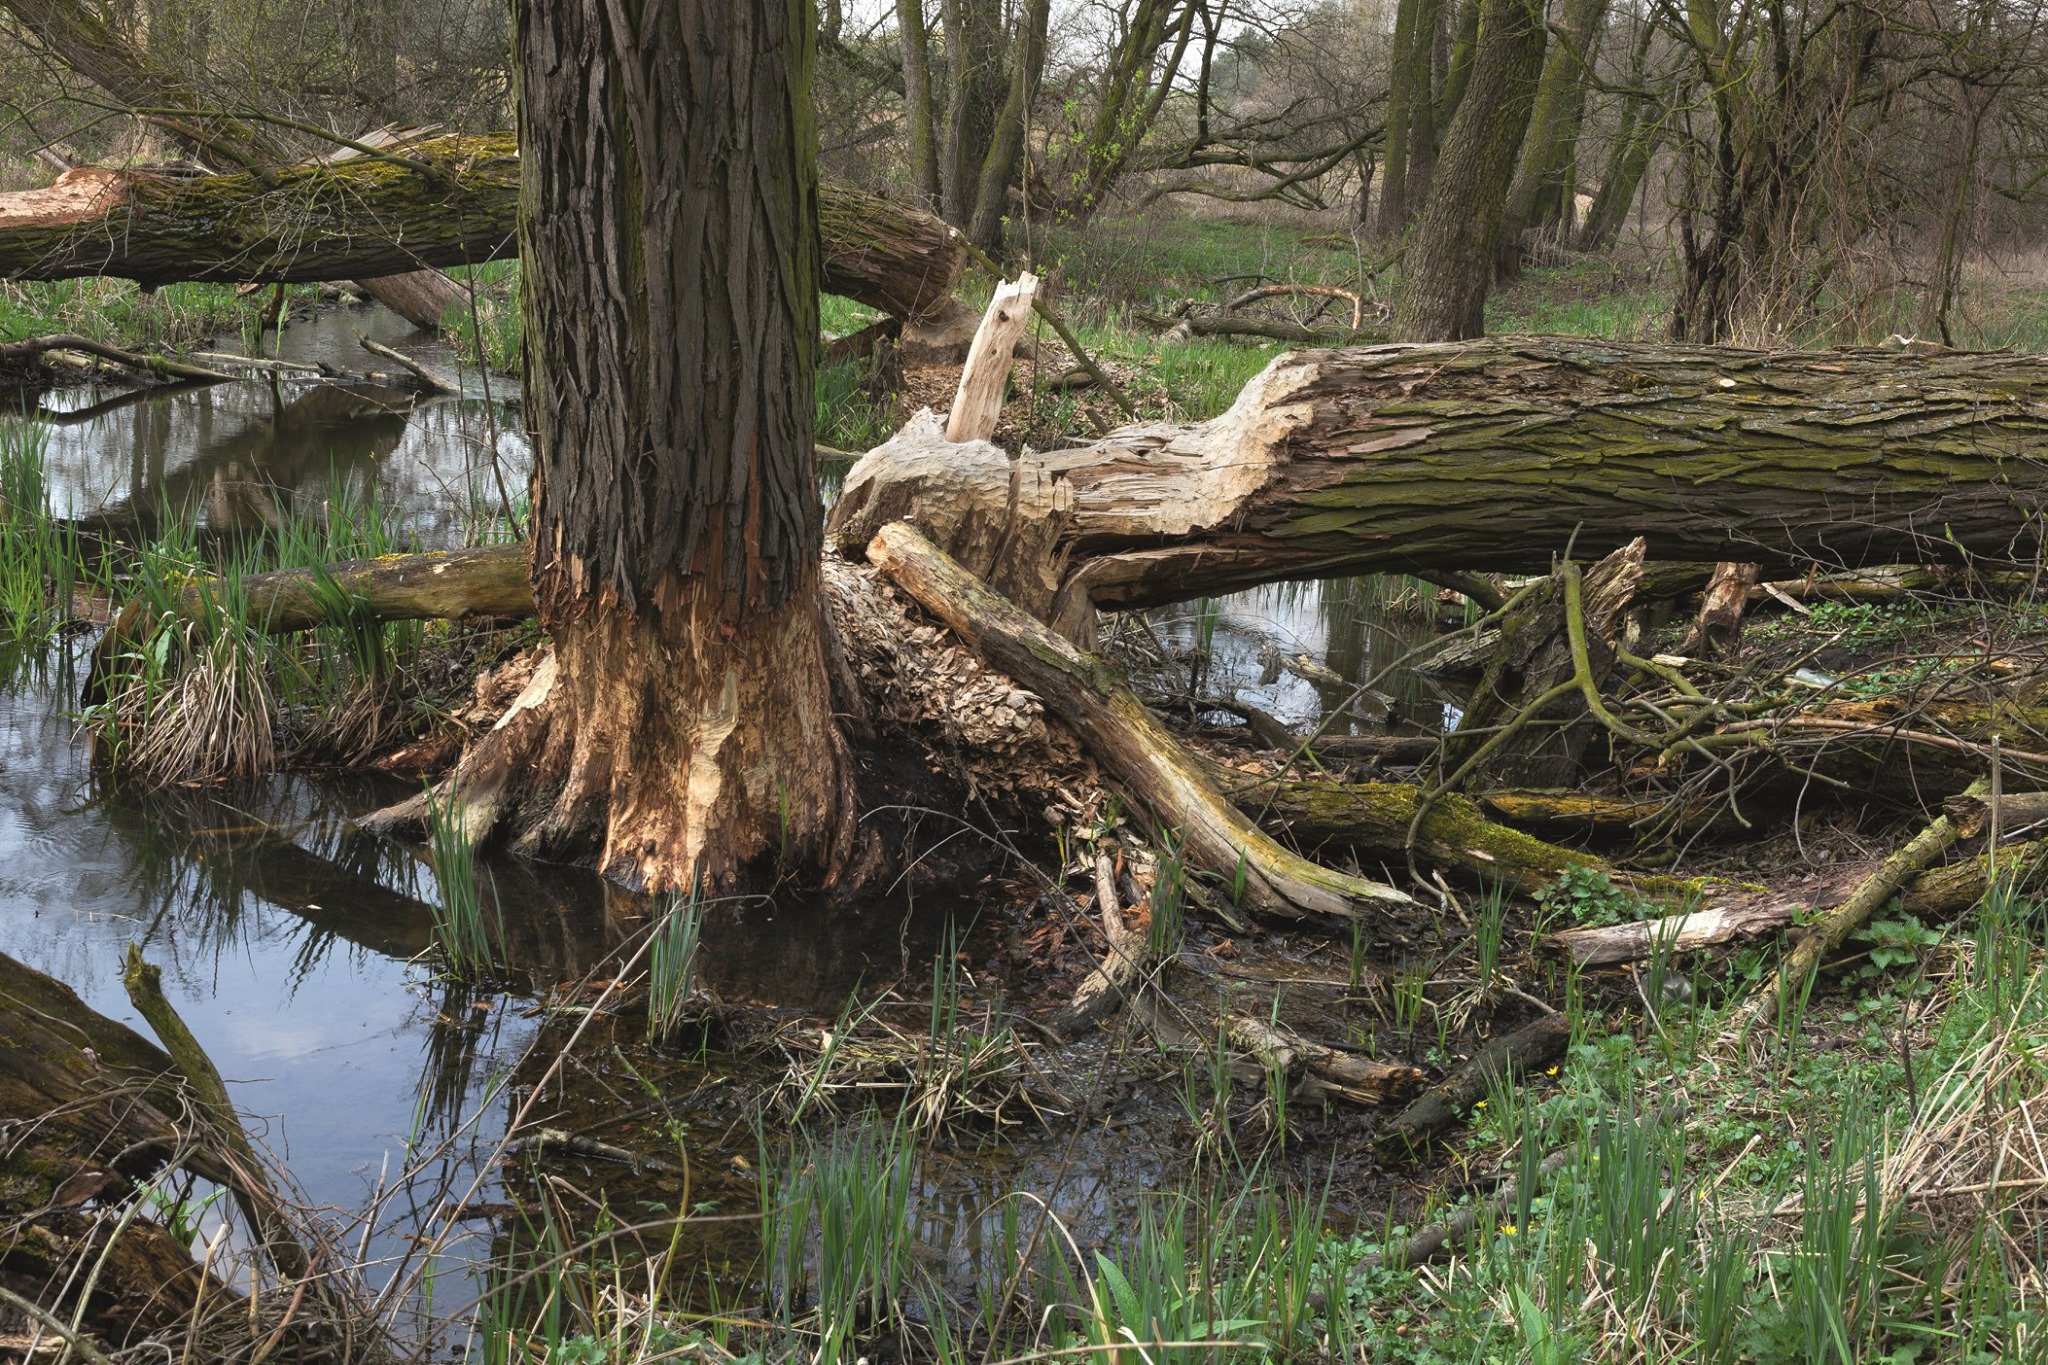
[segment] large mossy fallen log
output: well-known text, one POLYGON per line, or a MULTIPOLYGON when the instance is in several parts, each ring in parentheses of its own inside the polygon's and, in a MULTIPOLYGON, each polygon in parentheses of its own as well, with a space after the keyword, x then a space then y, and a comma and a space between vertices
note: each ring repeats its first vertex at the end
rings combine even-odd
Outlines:
POLYGON ((1130 426, 1086 447, 1013 458, 987 444, 947 445, 932 422, 914 422, 851 469, 830 521, 839 544, 857 552, 884 523, 907 518, 978 573, 1017 525, 1055 519, 1046 554, 1057 570, 1041 601, 1019 603, 1049 621, 1079 603, 1108 607, 1149 606, 1294 577, 1446 568, 1543 572, 1569 544, 1583 560, 1643 536, 1650 560, 1753 561, 1772 569, 2035 555, 2048 479, 2048 358, 2007 353, 1779 352, 1507 336, 1460 343, 1309 351, 1280 356, 1222 416, 1203 424, 1130 426))
MULTIPOLYGON (((301 282, 372 277, 507 258, 518 254, 519 163, 514 137, 506 134, 444 136, 408 145, 396 152, 247 173, 182 177, 88 166, 68 172, 49 188, 0 195, 0 278, 35 281, 110 275, 153 286, 182 281, 301 282)), ((828 181, 820 186, 819 211, 824 267, 823 287, 902 319, 920 321, 949 309, 966 260, 945 222, 923 211, 828 181)))

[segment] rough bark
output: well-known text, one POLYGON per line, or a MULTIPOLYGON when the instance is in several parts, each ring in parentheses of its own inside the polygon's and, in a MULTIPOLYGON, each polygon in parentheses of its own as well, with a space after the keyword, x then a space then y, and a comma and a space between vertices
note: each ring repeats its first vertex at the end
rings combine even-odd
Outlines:
MULTIPOLYGON (((0 1209, 6 1228, 0 1235, 0 1286, 69 1320, 93 1262, 106 1256, 84 1306, 84 1328, 115 1347, 185 1327, 201 1290, 201 1275, 189 1252, 157 1224, 143 1217, 114 1237, 108 1220, 81 1210, 90 1201, 114 1205, 173 1158, 185 1145, 165 1108, 176 1108, 170 1059, 138 1034, 88 1008, 68 987, 4 955, 0 955, 0 1105, 12 1131, 0 1163, 0 1209)), ((205 1295, 219 1304, 239 1299, 236 1292, 214 1282, 205 1295)))
POLYGON ((1717 565, 1702 596, 1702 603, 1693 628, 1679 648, 1681 654, 1697 653, 1711 659, 1730 658, 1738 645, 1747 603, 1760 575, 1760 565, 1726 560, 1717 565))
POLYGON ((1370 907, 1412 904, 1410 898, 1395 888, 1321 868, 1279 846, 1218 794, 1196 761, 1144 706, 1109 663, 1080 652, 981 583, 906 524, 884 526, 868 549, 869 558, 991 665, 1031 691, 1075 733, 1131 799, 1131 809, 1173 837, 1188 866, 1219 878, 1245 908, 1282 917, 1355 915, 1370 907))
POLYGON ((1570 209, 1566 197, 1584 106, 1588 64, 1595 49, 1609 0, 1565 0, 1559 40, 1552 43, 1544 63, 1523 143, 1504 207, 1496 261, 1498 272, 1505 277, 1520 273, 1522 233, 1556 221, 1570 209))
POLYGON ((832 716, 820 582, 818 501, 811 456, 819 258, 814 126, 808 87, 816 37, 803 6, 701 0, 650 9, 630 27, 617 11, 523 0, 515 9, 524 206, 521 218, 528 414, 535 446, 535 599, 555 650, 512 714, 464 757, 448 784, 476 835, 517 813, 520 847, 552 857, 592 858, 607 876, 652 888, 729 883, 773 857, 831 883, 854 836, 845 754, 832 716))
POLYGON ((1341 1099, 1364 1105, 1378 1105, 1407 1098, 1423 1087, 1425 1075, 1412 1065, 1381 1062, 1347 1053, 1300 1037, 1282 1024, 1234 1014, 1222 1020, 1229 1039, 1256 1059, 1269 1081, 1291 1082, 1300 1098, 1319 1100, 1341 1099))
POLYGON ((905 87, 905 120, 913 201, 924 209, 937 209, 940 191, 937 143, 933 120, 930 38, 924 19, 924 0, 896 0, 898 36, 905 87))
POLYGON ((1408 252, 1406 277, 1395 311, 1394 336, 1408 341, 1444 341, 1484 335, 1484 301, 1490 286, 1503 209, 1535 96, 1545 45, 1542 0, 1484 0, 1479 41, 1470 79, 1449 129, 1429 194, 1408 252))
MULTIPOLYGON (((186 280, 299 282, 379 276, 500 259, 516 255, 520 160, 512 134, 443 137, 409 145, 396 155, 284 167, 260 178, 247 173, 181 179, 88 166, 68 172, 48 189, 0 195, 0 278, 58 279, 107 274, 152 286, 186 280)), ((847 187, 827 184, 817 196, 825 288, 905 320, 920 321, 948 312, 966 260, 946 225, 931 214, 847 187)))
POLYGON ((931 423, 915 423, 853 467, 829 522, 835 541, 857 552, 884 522, 911 516, 945 548, 960 528, 1043 532, 1055 595, 1107 608, 1152 605, 1288 578, 1444 568, 1544 572, 1569 543, 1583 560, 1643 536, 1650 560, 1757 561, 1770 569, 2033 556, 2048 467, 2048 361, 2018 354, 1752 351, 1543 338, 1498 338, 1459 344, 1305 352, 1278 358, 1221 417, 1200 425, 1127 427, 1088 447, 1012 458, 992 447, 946 446, 931 423))

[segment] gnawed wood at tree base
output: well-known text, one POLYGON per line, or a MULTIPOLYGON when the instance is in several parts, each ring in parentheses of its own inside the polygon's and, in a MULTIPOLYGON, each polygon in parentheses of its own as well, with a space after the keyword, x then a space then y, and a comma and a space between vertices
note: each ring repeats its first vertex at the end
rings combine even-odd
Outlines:
POLYGON ((1395 888, 1321 868, 1280 847, 1217 793, 1195 760, 1144 706, 1109 663, 1079 651, 983 585, 906 524, 884 526, 868 547, 868 559, 996 668, 1032 691, 1083 740, 1089 751, 1130 795, 1134 813, 1171 837, 1189 866, 1219 878, 1246 909, 1286 917, 1308 915, 1353 916, 1373 906, 1411 906, 1412 899, 1395 888))

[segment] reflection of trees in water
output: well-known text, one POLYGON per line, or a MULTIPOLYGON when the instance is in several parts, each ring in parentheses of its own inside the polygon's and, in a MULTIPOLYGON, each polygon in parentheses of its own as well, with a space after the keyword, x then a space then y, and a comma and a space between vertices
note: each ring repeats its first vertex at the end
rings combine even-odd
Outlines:
POLYGON ((193 396, 189 401, 146 403, 108 417, 112 428, 101 439, 129 437, 130 463, 125 494, 81 520, 84 525, 138 538, 157 534, 165 524, 190 521, 203 511, 205 528, 217 534, 253 532, 281 527, 301 491, 330 498, 349 489, 354 502, 366 502, 377 485, 379 463, 399 447, 407 428, 410 397, 396 390, 319 384, 286 401, 282 389, 272 388, 270 413, 216 426, 216 409, 208 395, 193 396), (167 455, 181 431, 189 428, 194 456, 167 470, 167 455))
MULTIPOLYGON (((1390 663, 1437 635, 1434 622, 1435 586, 1405 576, 1379 575, 1328 580, 1321 584, 1320 611, 1326 630, 1325 666, 1355 684, 1377 676, 1390 663)), ((1392 700, 1391 715, 1431 730, 1441 727, 1441 704, 1425 678, 1404 666, 1378 677, 1373 687, 1392 700)), ((1347 692, 1326 701, 1340 704, 1347 692)))

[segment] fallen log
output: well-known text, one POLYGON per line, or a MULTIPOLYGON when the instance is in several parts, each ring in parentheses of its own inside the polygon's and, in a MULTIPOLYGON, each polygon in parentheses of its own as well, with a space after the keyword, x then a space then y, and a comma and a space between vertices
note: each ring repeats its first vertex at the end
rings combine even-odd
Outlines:
MULTIPOLYGON (((1649 959, 1652 955, 1684 953, 1763 937, 1786 930, 1794 923, 1802 907, 1783 897, 1757 903, 1717 908, 1623 924, 1563 930, 1546 936, 1539 945, 1567 955, 1582 966, 1613 965, 1649 959)), ((1928 921, 1949 919, 1968 911, 1984 897, 1996 875, 2017 890, 2037 886, 2048 871, 2048 840, 2017 844, 1920 872, 1899 889, 1900 913, 1928 921)))
POLYGON ((1387 1127, 1375 1134, 1375 1143, 1384 1152, 1414 1154, 1457 1123, 1502 1080, 1515 1078, 1561 1057, 1570 1041, 1571 1027, 1568 1016, 1548 1013, 1512 1033, 1489 1042, 1480 1052, 1406 1107, 1387 1127))
MULTIPOLYGON (((252 575, 239 582, 252 620, 270 634, 308 629, 354 618, 379 621, 529 616, 534 610, 525 544, 337 562, 318 570, 282 570, 252 575)), ((88 701, 103 696, 107 678, 121 656, 142 639, 154 617, 151 605, 135 599, 124 606, 96 647, 84 689, 88 701)), ((174 608, 188 619, 201 617, 220 591, 217 582, 205 580, 184 587, 174 608)))
POLYGON ((414 375, 429 391, 451 396, 461 396, 464 392, 461 385, 428 366, 405 355, 395 349, 378 342, 358 331, 357 335, 358 343, 365 351, 396 363, 414 375))
POLYGON ((1340 1099, 1369 1106, 1402 1100, 1421 1088, 1426 1078, 1420 1070, 1407 1064, 1385 1063, 1351 1054, 1304 1039, 1282 1025, 1234 1014, 1223 1021, 1228 1038, 1252 1056, 1268 1077, 1291 1085, 1300 1098, 1311 1100, 1340 1099))
POLYGON ((1119 906, 1114 865, 1109 852, 1098 850, 1095 860, 1096 905, 1108 945, 1101 962, 1091 971, 1068 1004, 1054 1016, 1049 1026, 1061 1037, 1071 1039, 1116 1011, 1141 980, 1149 964, 1149 935, 1128 926, 1119 906))
MULTIPOLYGON (((1641 535, 1651 559, 1756 562, 1768 569, 2032 556, 2048 485, 2048 432, 2035 415, 2048 396, 2048 358, 1999 353, 1781 352, 1513 337, 1446 344, 1300 352, 1279 357, 1220 418, 1197 425, 1128 427, 1086 447, 1011 458, 1001 451, 946 446, 933 424, 914 422, 850 470, 829 522, 835 541, 856 554, 885 522, 911 516, 946 549, 960 526, 1057 520, 1046 558, 1097 607, 1149 606, 1294 577, 1450 568, 1544 573, 1575 536, 1577 555, 1603 554, 1641 535)), ((1042 604, 1021 604, 1046 616, 1065 583, 1042 604)))
POLYGON ((1771 1022, 1784 998, 1803 990, 1828 954, 1836 951, 1909 881, 1946 852, 1957 840, 1955 827, 1946 815, 1938 817, 1904 846, 1889 856, 1817 925, 1786 953, 1770 977, 1756 986, 1745 1001, 1731 1012, 1721 1033, 1724 1040, 1736 1039, 1757 1024, 1771 1022))
POLYGON ((60 333, 0 344, 0 365, 34 359, 55 351, 75 351, 94 356, 146 376, 177 381, 209 383, 232 381, 233 375, 167 357, 131 351, 76 334, 60 333))
POLYGON ((1419 862, 1476 876, 1524 896, 1535 893, 1572 868, 1602 872, 1649 900, 1680 905, 1699 898, 1707 884, 1699 880, 1628 873, 1591 854, 1564 848, 1490 820, 1478 802, 1452 792, 1436 798, 1416 824, 1426 792, 1410 783, 1350 783, 1321 779, 1272 779, 1213 763, 1205 768, 1216 787, 1247 813, 1309 851, 1329 845, 1347 849, 1364 861, 1405 862, 1410 849, 1419 862))
MULTIPOLYGON (((100 275, 128 278, 149 287, 181 281, 306 282, 409 274, 420 269, 478 263, 517 255, 519 164, 512 134, 447 135, 408 145, 398 152, 244 173, 178 178, 98 167, 72 169, 49 188, 0 195, 0 279, 48 280, 100 275)), ((950 316, 965 259, 942 219, 848 187, 825 183, 818 194, 825 289, 916 323, 950 316)))
POLYGON ((867 548, 868 558, 990 664, 1036 694, 1048 709, 1078 734, 1090 753, 1128 794, 1133 809, 1156 829, 1172 834, 1188 866, 1217 877, 1243 908, 1290 918, 1308 915, 1353 916, 1373 906, 1410 906, 1413 899, 1395 888, 1317 866, 1281 847, 1214 790, 1196 761, 1156 719, 1107 661, 1080 652, 984 585, 906 524, 884 526, 867 548))

